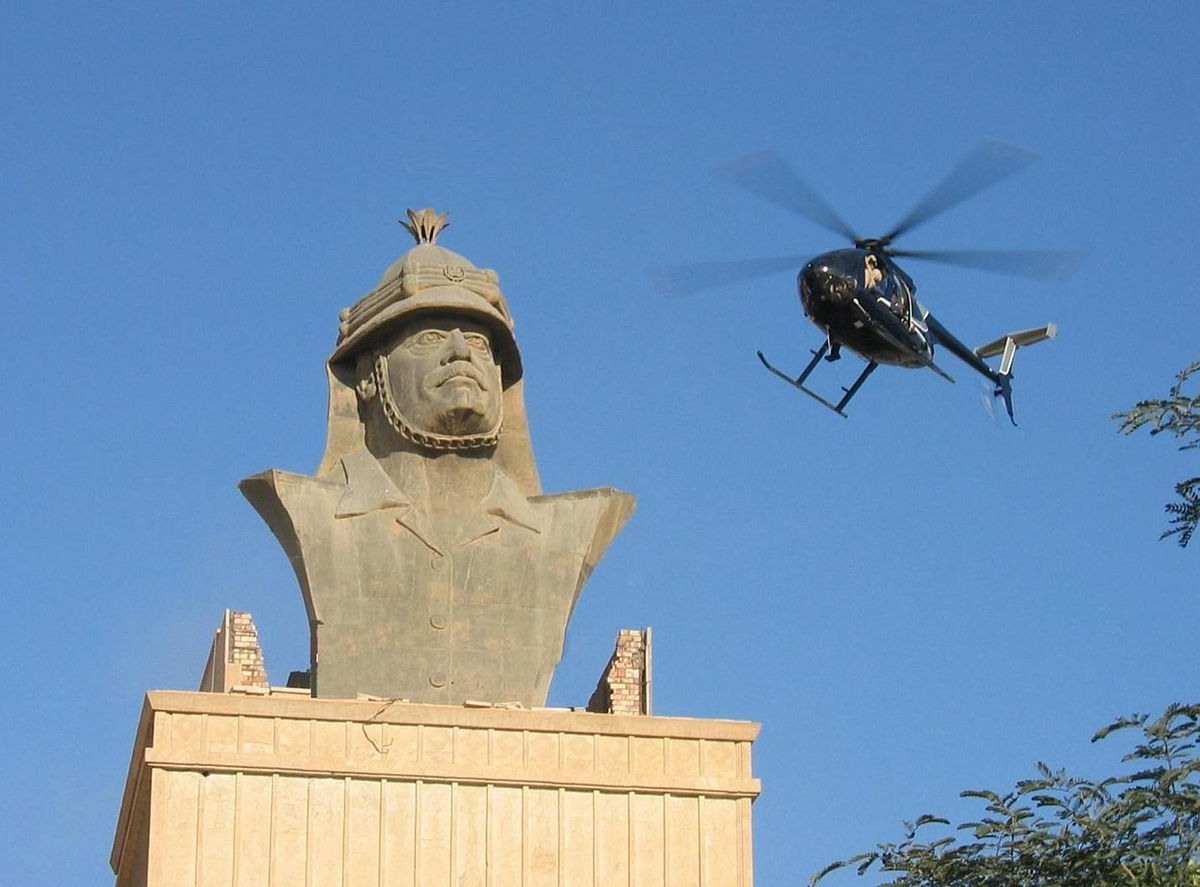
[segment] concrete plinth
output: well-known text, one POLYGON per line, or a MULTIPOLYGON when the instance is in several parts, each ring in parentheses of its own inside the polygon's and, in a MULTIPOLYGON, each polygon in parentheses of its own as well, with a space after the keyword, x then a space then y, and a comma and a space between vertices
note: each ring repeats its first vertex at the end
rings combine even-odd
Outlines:
POLYGON ((277 692, 250 695, 160 691, 146 695, 111 858, 119 887, 213 885, 478 887, 513 885, 747 887, 752 884, 751 804, 761 788, 751 774, 751 746, 759 726, 749 722, 409 704, 403 702, 330 700, 277 692))

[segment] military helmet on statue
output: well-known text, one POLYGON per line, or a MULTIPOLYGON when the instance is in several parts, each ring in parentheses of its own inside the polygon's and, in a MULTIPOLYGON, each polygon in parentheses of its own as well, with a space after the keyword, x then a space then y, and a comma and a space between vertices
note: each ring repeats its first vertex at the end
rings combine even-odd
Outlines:
POLYGON ((492 456, 499 467, 512 478, 527 497, 541 494, 524 406, 522 361, 513 333, 513 321, 493 270, 476 268, 469 260, 435 243, 439 233, 447 226, 447 214, 428 209, 407 211, 408 221, 400 221, 418 243, 389 266, 373 289, 340 315, 337 345, 327 362, 329 401, 326 449, 316 475, 336 478, 342 456, 364 445, 363 422, 356 393, 358 363, 387 346, 387 337, 421 315, 461 316, 482 323, 489 331, 492 351, 500 368, 503 390, 503 420, 492 456))
POLYGON ((375 287, 355 304, 340 313, 338 343, 330 359, 331 364, 347 360, 374 344, 384 335, 421 314, 463 315, 480 321, 490 330, 493 350, 501 367, 503 384, 506 388, 522 378, 522 368, 519 351, 513 333, 514 324, 498 284, 498 274, 490 269, 480 269, 460 255, 436 244, 439 233, 448 226, 447 213, 438 214, 430 207, 419 211, 407 210, 408 221, 400 221, 417 241, 416 245, 388 267, 375 287))

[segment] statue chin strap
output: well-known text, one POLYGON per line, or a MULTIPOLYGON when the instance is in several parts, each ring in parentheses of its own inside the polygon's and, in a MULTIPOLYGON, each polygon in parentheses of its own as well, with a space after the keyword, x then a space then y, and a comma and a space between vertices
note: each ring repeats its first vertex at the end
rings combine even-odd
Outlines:
POLYGON ((379 354, 375 357, 373 372, 374 387, 381 403, 384 414, 392 428, 404 439, 423 448, 434 451, 450 451, 477 450, 497 447, 503 420, 503 412, 492 429, 482 433, 470 435, 450 435, 416 429, 407 421, 394 401, 388 379, 386 354, 379 354))

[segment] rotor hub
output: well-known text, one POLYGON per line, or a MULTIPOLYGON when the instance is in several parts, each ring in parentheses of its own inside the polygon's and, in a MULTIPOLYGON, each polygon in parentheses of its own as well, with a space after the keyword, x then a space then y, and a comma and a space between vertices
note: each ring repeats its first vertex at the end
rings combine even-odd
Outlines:
POLYGON ((886 252, 891 243, 892 237, 885 237, 883 238, 859 238, 854 241, 855 248, 866 250, 880 252, 886 252))

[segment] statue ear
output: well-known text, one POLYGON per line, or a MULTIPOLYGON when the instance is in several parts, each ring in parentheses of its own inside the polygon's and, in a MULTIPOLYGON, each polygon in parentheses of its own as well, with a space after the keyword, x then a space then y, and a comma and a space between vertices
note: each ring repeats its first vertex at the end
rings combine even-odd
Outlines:
POLYGON ((375 355, 368 353, 360 353, 356 360, 356 391, 361 401, 368 402, 374 399, 377 395, 377 386, 375 378, 375 355))

